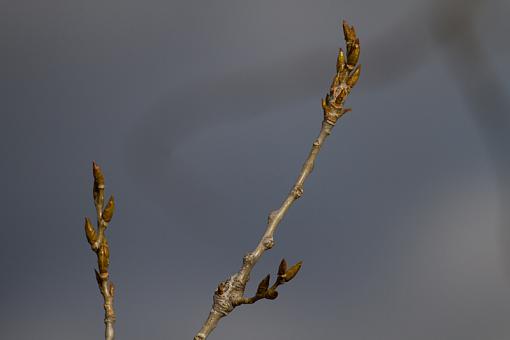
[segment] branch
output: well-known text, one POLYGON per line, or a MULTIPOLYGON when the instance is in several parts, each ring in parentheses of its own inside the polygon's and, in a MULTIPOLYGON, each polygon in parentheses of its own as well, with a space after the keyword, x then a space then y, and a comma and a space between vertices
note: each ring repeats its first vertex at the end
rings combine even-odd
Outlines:
POLYGON ((93 227, 89 219, 85 217, 85 232, 87 240, 90 245, 92 250, 96 253, 98 262, 99 271, 95 270, 95 275, 99 288, 104 300, 105 317, 104 321, 105 325, 105 340, 114 340, 114 325, 116 317, 113 305, 114 291, 115 289, 113 284, 109 279, 109 274, 108 270, 109 262, 109 247, 107 239, 105 235, 105 231, 112 218, 114 210, 114 200, 112 195, 104 208, 104 177, 99 166, 94 161, 93 166, 93 175, 94 179, 93 194, 97 217, 97 229, 93 227))
POLYGON ((270 275, 266 276, 259 284, 256 294, 249 298, 244 297, 246 285, 250 278, 251 271, 266 250, 270 249, 275 245, 273 236, 279 224, 292 204, 303 195, 303 187, 306 180, 313 170, 316 158, 325 140, 330 134, 338 119, 350 110, 343 107, 345 100, 358 80, 360 73, 360 65, 356 66, 358 62, 360 50, 360 45, 353 26, 349 26, 344 20, 343 27, 347 50, 347 57, 341 48, 337 59, 336 74, 330 87, 330 91, 322 101, 322 106, 324 113, 324 117, 318 138, 313 142, 311 150, 292 189, 280 207, 269 214, 266 230, 255 249, 243 257, 243 264, 239 271, 220 283, 214 294, 212 308, 207 319, 193 340, 205 340, 218 324, 221 318, 228 315, 236 307, 243 304, 251 304, 261 299, 275 299, 279 293, 275 289, 280 285, 291 280, 297 273, 301 267, 301 261, 288 269, 284 259, 279 266, 276 282, 269 288, 270 275))

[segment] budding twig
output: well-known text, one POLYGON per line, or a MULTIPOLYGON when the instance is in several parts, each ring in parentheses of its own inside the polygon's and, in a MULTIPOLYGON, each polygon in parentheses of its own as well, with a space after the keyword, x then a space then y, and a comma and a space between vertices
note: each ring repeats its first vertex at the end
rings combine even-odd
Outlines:
POLYGON ((109 262, 109 247, 107 239, 105 235, 105 231, 113 216, 115 204, 112 195, 109 199, 105 207, 104 204, 104 177, 100 168, 94 161, 93 163, 93 175, 94 179, 93 190, 93 194, 97 217, 97 231, 92 225, 89 219, 85 217, 85 232, 87 240, 90 245, 92 250, 96 253, 97 257, 99 271, 95 270, 96 280, 104 300, 104 304, 105 316, 104 320, 105 326, 105 340, 114 340, 114 325, 116 317, 113 306, 114 292, 115 289, 113 284, 109 279, 109 274, 108 270, 109 262))
POLYGON ((301 261, 288 269, 285 260, 281 262, 278 271, 276 282, 269 288, 270 276, 266 276, 259 284, 254 296, 248 298, 244 296, 246 285, 250 278, 250 274, 253 268, 265 251, 272 248, 274 244, 273 236, 277 227, 292 204, 303 195, 303 184, 312 171, 317 156, 322 146, 340 117, 350 110, 343 107, 344 102, 348 95, 359 79, 360 68, 357 64, 360 52, 360 45, 354 27, 349 25, 344 20, 343 28, 347 49, 347 57, 340 48, 336 68, 336 74, 330 87, 330 91, 322 101, 322 106, 324 113, 324 117, 318 138, 314 141, 310 152, 292 189, 280 207, 269 214, 267 227, 256 248, 244 256, 242 266, 239 271, 220 283, 214 294, 212 308, 207 319, 193 340, 205 340, 218 324, 220 319, 228 314, 236 307, 242 304, 251 304, 261 299, 274 299, 279 295, 275 288, 293 279, 301 267, 301 261))

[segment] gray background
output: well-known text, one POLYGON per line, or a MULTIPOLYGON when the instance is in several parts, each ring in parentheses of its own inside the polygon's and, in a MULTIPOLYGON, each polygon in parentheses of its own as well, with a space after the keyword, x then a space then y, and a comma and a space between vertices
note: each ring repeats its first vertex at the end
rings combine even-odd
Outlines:
POLYGON ((83 233, 83 215, 93 217, 91 161, 96 160, 105 172, 108 193, 115 193, 118 208, 109 229, 112 280, 116 283, 117 339, 191 339, 207 316, 216 284, 238 269, 243 254, 254 247, 264 229, 268 212, 278 206, 290 188, 319 129, 322 117, 320 102, 333 76, 337 48, 343 44, 338 24, 344 18, 356 25, 361 40, 363 72, 358 86, 347 101, 354 111, 341 120, 321 153, 315 171, 305 186, 305 196, 292 207, 276 234, 276 247, 266 254, 254 270, 248 291, 252 292, 265 274, 274 273, 282 256, 292 263, 304 259, 303 269, 294 281, 281 288, 278 299, 241 307, 223 321, 209 339, 424 339, 502 340, 510 338, 510 255, 507 211, 509 191, 508 120, 509 1, 353 1, 173 1, 163 0, 56 1, 3 0, 0 5, 1 162, 0 339, 100 339, 103 333, 101 300, 94 278, 95 255, 89 249, 83 233))

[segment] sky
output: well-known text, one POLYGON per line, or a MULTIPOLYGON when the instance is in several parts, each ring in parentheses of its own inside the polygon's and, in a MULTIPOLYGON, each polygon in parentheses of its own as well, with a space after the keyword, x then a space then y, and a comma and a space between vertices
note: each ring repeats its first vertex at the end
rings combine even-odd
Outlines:
POLYGON ((208 315, 216 285, 239 269, 244 254, 253 249, 264 231, 268 213, 278 207, 290 189, 321 126, 321 101, 335 72, 336 55, 343 42, 340 24, 344 18, 356 27, 361 43, 362 76, 345 104, 354 110, 340 120, 318 157, 315 169, 306 183, 303 197, 293 205, 275 233, 275 245, 256 266, 246 292, 251 295, 264 275, 276 273, 281 257, 291 264, 303 259, 303 266, 295 280, 279 288, 279 298, 237 308, 222 321, 208 339, 229 339, 470 340, 507 340, 510 336, 510 211, 510 153, 510 93, 509 3, 503 0, 391 1, 358 0, 166 1, 159 0, 57 1, 4 0, 0 5, 0 141, 2 190, 0 240, 0 338, 9 340, 50 339, 100 339, 104 333, 102 301, 93 272, 97 262, 83 234, 83 216, 94 218, 91 161, 99 162, 106 178, 106 193, 115 195, 116 212, 107 231, 111 252, 110 275, 116 286, 116 339, 192 339, 208 315))

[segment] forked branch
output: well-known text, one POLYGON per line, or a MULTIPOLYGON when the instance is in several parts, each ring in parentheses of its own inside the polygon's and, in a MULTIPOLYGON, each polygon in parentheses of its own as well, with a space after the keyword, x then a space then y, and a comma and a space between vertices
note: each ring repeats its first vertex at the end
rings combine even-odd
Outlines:
POLYGON ((95 274, 99 289, 103 297, 104 301, 105 319, 104 317, 105 329, 105 340, 114 340, 114 334, 115 312, 113 307, 114 291, 115 289, 113 284, 109 279, 109 274, 108 270, 109 264, 109 247, 107 239, 105 235, 105 231, 113 216, 114 208, 114 200, 112 195, 104 207, 104 177, 99 166, 94 161, 93 166, 93 175, 94 179, 93 192, 94 201, 96 209, 97 221, 97 229, 93 227, 89 219, 85 217, 85 232, 87 240, 90 245, 92 250, 96 253, 97 257, 99 271, 95 269, 95 274))
POLYGON ((360 52, 360 45, 353 26, 348 25, 344 20, 343 27, 347 50, 345 54, 341 48, 337 60, 336 71, 329 92, 322 101, 322 106, 324 113, 324 117, 319 135, 313 143, 309 154, 294 185, 280 207, 269 214, 267 226, 265 231, 255 249, 244 256, 242 266, 238 272, 219 284, 214 294, 212 308, 207 319, 193 340, 205 340, 215 328, 221 318, 229 314, 236 307, 243 304, 251 304, 261 299, 275 299, 279 293, 275 289, 280 285, 291 280, 297 273, 301 266, 300 262, 288 269, 285 260, 280 263, 276 282, 269 288, 270 279, 269 274, 261 281, 254 296, 248 298, 244 296, 246 285, 250 278, 251 271, 266 250, 271 249, 274 245, 274 234, 277 227, 292 204, 303 195, 303 187, 306 180, 312 171, 318 154, 326 139, 330 134, 338 119, 350 110, 343 107, 345 100, 358 80, 361 66, 357 65, 360 52))

